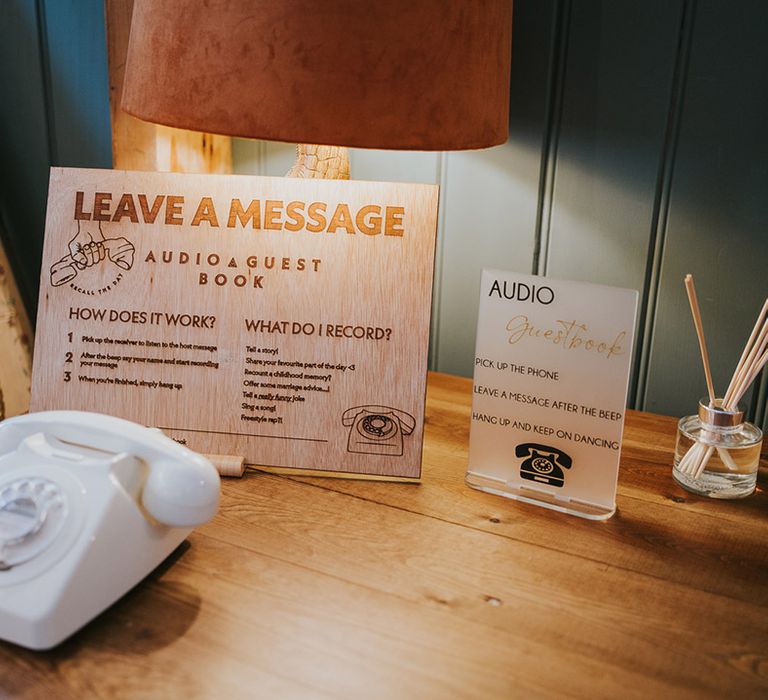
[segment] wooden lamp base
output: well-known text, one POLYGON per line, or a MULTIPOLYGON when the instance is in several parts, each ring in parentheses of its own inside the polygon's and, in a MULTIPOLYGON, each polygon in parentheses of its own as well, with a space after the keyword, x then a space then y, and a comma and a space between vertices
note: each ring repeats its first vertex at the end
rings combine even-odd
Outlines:
POLYGON ((343 146, 337 146, 297 144, 297 160, 285 176, 293 177, 348 180, 350 176, 350 169, 348 148, 343 146))

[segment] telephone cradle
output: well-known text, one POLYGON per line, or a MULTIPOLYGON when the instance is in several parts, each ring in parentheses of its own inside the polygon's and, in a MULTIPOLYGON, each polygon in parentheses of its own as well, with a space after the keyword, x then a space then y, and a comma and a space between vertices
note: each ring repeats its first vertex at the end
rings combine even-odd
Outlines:
POLYGON ((0 638, 32 649, 49 649, 70 636, 132 588, 157 566, 189 535, 193 527, 209 521, 217 511, 220 493, 219 474, 209 461, 159 432, 125 420, 88 412, 52 411, 11 418, 0 424, 0 638))

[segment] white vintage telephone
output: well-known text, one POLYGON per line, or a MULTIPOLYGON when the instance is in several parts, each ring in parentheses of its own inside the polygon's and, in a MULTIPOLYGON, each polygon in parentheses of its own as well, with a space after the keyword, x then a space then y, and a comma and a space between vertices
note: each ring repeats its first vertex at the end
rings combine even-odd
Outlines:
POLYGON ((209 521, 217 511, 220 492, 219 474, 209 461, 160 433, 128 421, 99 414, 71 411, 49 411, 9 419, 0 424, 0 638, 33 649, 47 649, 61 642, 118 599, 164 560, 187 536, 193 527, 209 521))

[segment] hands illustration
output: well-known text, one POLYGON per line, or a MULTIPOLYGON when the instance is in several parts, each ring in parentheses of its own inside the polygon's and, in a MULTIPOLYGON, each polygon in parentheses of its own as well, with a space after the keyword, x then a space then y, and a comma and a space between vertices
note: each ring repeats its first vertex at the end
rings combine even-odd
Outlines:
POLYGON ((107 258, 113 263, 125 271, 133 266, 135 249, 132 243, 125 238, 121 237, 106 239, 103 234, 99 223, 90 221, 78 221, 78 232, 68 243, 69 253, 51 267, 51 282, 53 286, 59 286, 68 282, 75 278, 79 272, 98 264, 107 258))
POLYGON ((77 232, 69 243, 69 255, 79 271, 103 261, 107 254, 104 244, 104 236, 99 225, 89 221, 78 221, 77 232))

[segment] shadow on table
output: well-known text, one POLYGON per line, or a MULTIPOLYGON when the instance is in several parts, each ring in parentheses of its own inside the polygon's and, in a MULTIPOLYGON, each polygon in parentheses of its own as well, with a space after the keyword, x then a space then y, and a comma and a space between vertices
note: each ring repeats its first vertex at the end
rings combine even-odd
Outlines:
MULTIPOLYGON (((76 657, 126 655, 146 655, 171 644, 183 636, 196 620, 202 601, 196 589, 186 584, 164 579, 165 575, 191 546, 185 541, 160 565, 135 587, 78 632, 58 646, 48 651, 34 652, 0 641, 0 667, 8 660, 15 660, 18 666, 46 666, 50 671, 76 657)), ((4 693, 8 688, 0 688, 4 693)))

